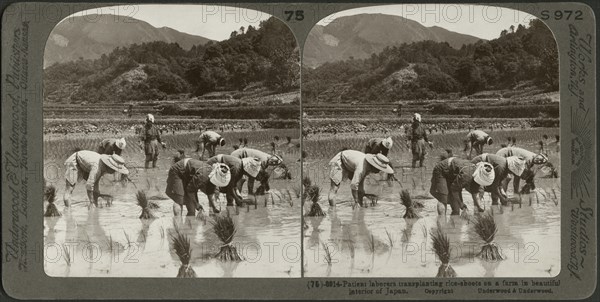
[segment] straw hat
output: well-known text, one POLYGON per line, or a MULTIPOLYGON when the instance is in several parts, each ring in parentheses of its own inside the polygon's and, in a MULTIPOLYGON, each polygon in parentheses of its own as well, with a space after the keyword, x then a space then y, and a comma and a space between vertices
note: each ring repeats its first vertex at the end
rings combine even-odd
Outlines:
POLYGON ((209 175, 209 179, 211 183, 218 187, 224 187, 228 185, 230 181, 231 177, 230 169, 227 165, 220 163, 217 163, 213 164, 211 173, 209 175))
POLYGON ((123 138, 116 140, 115 144, 119 149, 124 150, 126 146, 126 142, 124 138, 123 138))
POLYGON ((153 115, 151 114, 147 114, 146 121, 149 122, 154 123, 155 120, 153 115))
POLYGON ((123 174, 129 174, 129 170, 125 167, 125 163, 124 159, 120 156, 115 154, 111 155, 107 155, 103 154, 105 155, 101 155, 101 159, 104 164, 116 172, 123 174))
POLYGON ((413 120, 420 122, 421 122, 421 115, 418 113, 414 113, 413 118, 413 120))
POLYGON ((244 171, 248 173, 251 177, 256 178, 261 168, 261 162, 260 160, 256 158, 249 157, 247 158, 243 158, 242 161, 244 171))
POLYGON ((506 158, 508 166, 508 169, 517 176, 521 176, 526 166, 526 161, 523 159, 517 156, 511 156, 506 158))
POLYGON ((369 164, 381 171, 389 174, 393 174, 394 172, 390 165, 389 159, 385 156, 380 153, 375 155, 371 154, 366 154, 365 158, 369 164))
POLYGON ((382 145, 387 149, 391 149, 393 144, 392 138, 390 137, 388 137, 382 141, 382 145))
POLYGON ((476 168, 473 174, 474 180, 476 183, 482 186, 488 186, 492 184, 495 178, 495 175, 493 167, 491 164, 484 162, 480 162, 476 164, 476 168))

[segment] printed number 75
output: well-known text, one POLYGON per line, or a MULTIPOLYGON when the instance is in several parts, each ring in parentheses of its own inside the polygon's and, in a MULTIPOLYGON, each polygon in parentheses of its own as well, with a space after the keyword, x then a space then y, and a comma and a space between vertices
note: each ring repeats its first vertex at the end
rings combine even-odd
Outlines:
POLYGON ((291 21, 293 17, 297 21, 302 21, 304 18, 304 11, 302 10, 297 10, 295 11, 284 11, 284 12, 286 15, 286 19, 287 21, 291 21))

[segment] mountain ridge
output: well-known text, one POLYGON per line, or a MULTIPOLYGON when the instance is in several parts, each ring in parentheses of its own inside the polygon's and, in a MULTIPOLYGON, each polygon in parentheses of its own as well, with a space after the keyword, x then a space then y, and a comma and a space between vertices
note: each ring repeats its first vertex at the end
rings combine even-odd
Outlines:
POLYGON ((438 26, 427 27, 416 21, 393 15, 381 14, 357 14, 359 15, 346 16, 338 18, 326 25, 316 25, 310 32, 306 41, 303 62, 307 67, 316 67, 325 63, 353 58, 358 59, 368 58, 372 54, 381 52, 385 47, 428 40, 439 42, 446 42, 451 46, 458 49, 464 44, 471 44, 484 39, 468 35, 454 32, 438 26), (390 30, 390 28, 403 28, 398 31, 390 30))
POLYGON ((184 49, 188 50, 198 44, 205 44, 211 40, 205 37, 184 33, 169 27, 155 27, 144 21, 125 16, 93 14, 79 17, 71 17, 64 20, 55 27, 50 34, 45 47, 44 58, 44 68, 56 63, 61 63, 81 59, 96 59, 103 55, 109 53, 116 48, 147 42, 160 41, 170 43, 177 43, 184 49))

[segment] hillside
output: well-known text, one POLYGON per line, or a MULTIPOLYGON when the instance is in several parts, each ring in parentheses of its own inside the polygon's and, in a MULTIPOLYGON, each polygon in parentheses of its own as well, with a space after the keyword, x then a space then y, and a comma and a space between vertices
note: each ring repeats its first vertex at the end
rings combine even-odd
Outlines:
POLYGON ((44 68, 56 63, 61 63, 81 59, 97 59, 103 54, 107 54, 118 47, 125 47, 137 43, 144 43, 158 41, 169 43, 176 43, 186 50, 191 49, 193 45, 204 44, 212 40, 199 36, 183 33, 168 27, 156 28, 146 22, 125 16, 111 15, 87 15, 83 17, 73 17, 64 20, 55 27, 50 34, 45 48, 44 59, 44 68))
MULTIPOLYGON (((520 26, 514 30, 504 30, 499 38, 488 41, 481 41, 463 46, 457 49, 445 42, 423 41, 389 47, 364 59, 355 58, 323 64, 316 68, 303 66, 303 75, 302 98, 305 103, 316 102, 323 103, 334 102, 343 103, 360 102, 380 103, 395 102, 399 100, 450 99, 472 95, 482 91, 494 91, 519 90, 518 85, 528 85, 527 89, 538 93, 558 91, 558 53, 555 40, 551 32, 541 20, 533 19, 528 27, 520 26)), ((439 28, 434 30, 441 34, 444 30, 439 28)))
POLYGON ((274 17, 260 23, 258 29, 251 26, 243 32, 233 32, 228 40, 217 42, 210 41, 203 45, 196 45, 187 50, 178 43, 156 42, 149 42, 116 48, 109 53, 100 55, 97 59, 84 59, 55 64, 44 69, 44 104, 57 103, 117 103, 127 101, 164 100, 170 95, 183 95, 200 96, 214 94, 226 95, 236 99, 244 96, 253 97, 298 90, 300 69, 299 62, 299 50, 294 37, 285 24, 274 17))
POLYGON ((360 59, 369 58, 372 54, 381 52, 386 47, 408 43, 423 41, 447 42, 452 48, 460 48, 464 44, 470 44, 481 40, 476 37, 457 33, 438 27, 426 27, 417 22, 402 17, 382 14, 361 14, 351 16, 341 17, 325 26, 317 25, 312 29, 305 44, 303 62, 305 66, 316 67, 326 62, 332 62, 351 58, 360 59))

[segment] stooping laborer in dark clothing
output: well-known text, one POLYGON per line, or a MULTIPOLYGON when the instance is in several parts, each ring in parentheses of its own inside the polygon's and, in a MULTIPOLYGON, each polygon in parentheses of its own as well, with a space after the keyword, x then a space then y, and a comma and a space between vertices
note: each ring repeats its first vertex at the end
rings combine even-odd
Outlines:
POLYGON ((475 149, 477 155, 483 154, 483 148, 485 144, 491 145, 493 142, 492 138, 488 134, 483 131, 479 130, 473 130, 467 134, 465 142, 466 141, 465 150, 470 149, 469 153, 468 158, 471 158, 473 149, 475 149))
POLYGON ((250 178, 263 179, 260 177, 264 175, 261 162, 256 158, 249 157, 240 159, 240 158, 229 155, 220 154, 207 159, 207 164, 212 165, 218 163, 226 164, 229 167, 231 175, 231 180, 227 186, 220 188, 220 191, 226 193, 227 205, 230 206, 234 206, 233 201, 238 206, 242 206, 242 198, 241 193, 238 189, 237 185, 245 175, 250 178))
POLYGON ((373 138, 368 141, 365 147, 365 149, 364 153, 367 154, 376 154, 380 153, 386 156, 387 157, 390 150, 393 144, 392 138, 390 137, 386 137, 388 138, 373 138))
POLYGON ((166 190, 165 191, 166 195, 174 201, 173 210, 175 216, 181 215, 184 204, 187 209, 187 216, 194 216, 197 208, 200 212, 204 208, 200 205, 197 194, 198 190, 207 195, 209 205, 215 214, 219 212, 214 203, 214 195, 216 187, 225 187, 229 184, 231 177, 230 169, 227 165, 219 163, 211 165, 199 160, 188 158, 184 158, 171 166, 168 173, 166 190))
POLYGON ((461 210, 466 210, 467 208, 463 200, 462 193, 462 189, 466 189, 472 196, 474 204, 478 211, 483 211, 479 204, 479 193, 483 191, 483 187, 491 185, 495 177, 493 166, 488 163, 482 162, 475 164, 467 160, 453 157, 437 162, 434 168, 432 174, 430 193, 438 200, 438 215, 444 215, 446 211, 448 202, 452 209, 451 215, 459 215, 461 210))
POLYGON ((202 148, 202 155, 199 157, 202 159, 206 150, 208 150, 209 157, 212 157, 216 155, 216 147, 219 146, 223 147, 226 143, 224 138, 219 134, 213 131, 205 131, 201 133, 197 142, 197 147, 196 152, 199 152, 200 148, 202 148))
MULTIPOLYGON (((516 156, 521 158, 525 160, 525 168, 522 174, 514 177, 513 184, 513 189, 514 194, 520 194, 520 180, 523 179, 525 180, 530 189, 535 189, 534 178, 535 173, 534 173, 533 169, 535 165, 541 165, 548 164, 548 157, 543 154, 537 154, 522 148, 514 147, 505 147, 496 152, 496 155, 503 157, 507 157, 516 156)), ((502 184, 502 186, 505 191, 507 190, 510 179, 505 179, 502 184)))
POLYGON ((492 205, 498 205, 498 199, 504 205, 506 205, 508 201, 506 192, 503 188, 502 183, 509 177, 510 173, 516 177, 520 177, 525 169, 525 160, 517 156, 505 157, 507 158, 493 154, 484 153, 475 157, 470 161, 475 164, 482 162, 487 162, 493 166, 495 175, 493 183, 485 188, 485 191, 490 192, 492 197, 492 205))
POLYGON ((66 184, 65 191, 63 198, 65 206, 70 207, 70 197, 77 183, 81 181, 82 179, 86 181, 86 189, 88 198, 90 203, 89 208, 97 206, 100 194, 99 189, 99 181, 104 174, 112 174, 116 172, 127 176, 129 172, 125 166, 123 158, 115 154, 110 155, 102 154, 92 151, 83 150, 73 153, 64 163, 66 169, 65 176, 66 184))
POLYGON ((351 150, 345 150, 338 153, 330 160, 329 165, 330 170, 329 175, 331 183, 328 199, 330 206, 335 206, 335 197, 342 181, 349 179, 351 182, 350 186, 354 203, 363 206, 363 198, 365 194, 364 187, 364 181, 368 174, 382 172, 393 175, 394 171, 390 166, 388 158, 382 154, 366 154, 359 151, 351 150))
POLYGON ((427 153, 426 146, 426 142, 431 147, 433 144, 428 139, 425 127, 421 124, 421 115, 416 112, 413 116, 412 125, 409 133, 407 137, 407 141, 410 141, 410 146, 412 153, 413 157, 412 162, 412 167, 415 168, 418 161, 419 163, 419 167, 423 167, 423 162, 427 153))
POLYGON ((126 142, 124 138, 119 138, 121 139, 106 139, 102 140, 98 148, 98 149, 97 153, 102 154, 106 154, 110 155, 114 154, 121 155, 122 151, 124 150, 126 146, 126 142))
MULTIPOLYGON (((280 156, 272 154, 267 153, 259 150, 244 147, 233 151, 231 154, 233 156, 241 159, 249 157, 256 158, 261 161, 262 171, 267 171, 267 168, 272 167, 276 167, 282 164, 283 160, 280 156)), ((247 187, 249 196, 250 195, 254 194, 253 186, 254 186, 255 177, 248 177, 248 183, 247 187)), ((268 185, 262 188, 267 192, 269 191, 268 183, 268 176, 266 176, 267 179, 262 179, 261 182, 262 185, 268 185)), ((237 185, 239 190, 241 192, 244 181, 243 178, 237 185)))
POLYGON ((146 122, 144 128, 142 132, 140 144, 142 144, 144 149, 145 157, 145 168, 148 169, 151 161, 152 163, 152 167, 156 169, 156 164, 158 159, 159 151, 159 143, 163 148, 167 147, 165 143, 161 141, 161 137, 159 128, 154 124, 154 117, 152 114, 148 114, 146 118, 146 122))

